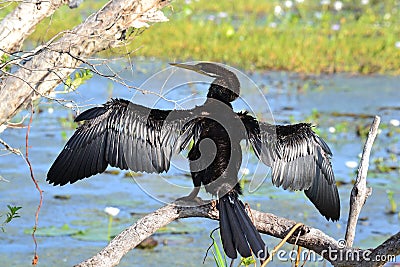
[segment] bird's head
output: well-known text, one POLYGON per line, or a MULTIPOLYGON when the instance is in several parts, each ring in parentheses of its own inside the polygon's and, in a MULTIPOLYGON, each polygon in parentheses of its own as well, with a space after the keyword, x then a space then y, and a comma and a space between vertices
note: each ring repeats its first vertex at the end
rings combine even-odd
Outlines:
POLYGON ((238 98, 240 94, 240 83, 237 77, 233 72, 218 64, 214 63, 205 62, 201 62, 194 65, 183 64, 179 63, 169 63, 174 66, 194 71, 201 74, 209 76, 215 78, 210 87, 208 92, 207 97, 217 99, 224 102, 231 102, 238 98))

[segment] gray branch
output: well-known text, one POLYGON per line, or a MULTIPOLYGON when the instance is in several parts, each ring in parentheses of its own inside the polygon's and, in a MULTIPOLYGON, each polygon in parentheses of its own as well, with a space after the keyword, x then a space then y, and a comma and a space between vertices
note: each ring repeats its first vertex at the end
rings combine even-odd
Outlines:
MULTIPOLYGON (((135 247, 142 241, 153 234, 160 228, 175 220, 185 218, 194 217, 198 217, 218 220, 219 213, 215 206, 215 202, 203 202, 203 205, 193 206, 188 206, 193 203, 178 201, 165 206, 145 216, 123 231, 117 236, 104 248, 96 255, 75 266, 78 267, 86 267, 90 266, 103 267, 116 266, 124 255, 129 251, 135 247)), ((387 260, 394 259, 386 256, 400 254, 400 232, 390 238, 374 250, 367 250, 343 247, 338 241, 322 232, 321 230, 308 226, 303 226, 300 230, 302 233, 298 239, 296 244, 316 252, 336 266, 382 266, 387 260), (385 255, 378 259, 386 259, 381 261, 373 262, 368 259, 377 259, 376 255, 385 255), (351 255, 349 261, 344 257, 341 258, 337 255, 351 255)), ((255 223, 256 228, 262 233, 283 239, 297 222, 280 217, 273 214, 260 212, 255 210, 250 210, 255 223)), ((290 244, 295 244, 297 233, 287 240, 290 244)))
POLYGON ((68 3, 70 0, 53 0, 49 1, 23 1, 0 22, 0 57, 5 53, 12 53, 18 51, 21 47, 24 41, 34 30, 37 24, 46 17, 50 16, 61 6, 68 3))
POLYGON ((350 207, 345 239, 348 247, 352 247, 355 236, 356 227, 360 212, 365 203, 367 199, 372 193, 372 188, 367 187, 366 182, 367 175, 369 164, 370 153, 375 139, 378 132, 378 128, 380 123, 380 116, 375 116, 375 117, 369 131, 362 155, 359 167, 358 169, 356 181, 350 195, 350 207))
POLYGON ((21 151, 18 149, 14 148, 4 141, 4 140, 0 138, 0 144, 4 146, 6 150, 10 151, 10 152, 15 154, 18 155, 22 155, 21 151))
POLYGON ((97 52, 124 44, 127 41, 125 32, 132 28, 138 28, 148 26, 147 22, 154 22, 165 21, 166 19, 159 9, 169 3, 165 0, 110 0, 106 5, 79 25, 72 30, 61 34, 46 44, 35 49, 32 54, 20 64, 20 68, 14 73, 6 73, 7 77, 3 79, 0 86, 0 126, 8 120, 12 118, 19 110, 25 107, 31 100, 48 94, 80 65, 86 62, 90 56, 97 52))

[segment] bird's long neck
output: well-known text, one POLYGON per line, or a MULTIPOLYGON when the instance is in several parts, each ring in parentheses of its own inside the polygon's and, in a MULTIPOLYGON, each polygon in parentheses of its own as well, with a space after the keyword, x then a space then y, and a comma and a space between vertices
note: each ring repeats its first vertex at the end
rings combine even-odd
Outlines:
POLYGON ((231 107, 232 107, 231 102, 233 98, 231 95, 232 94, 233 96, 233 92, 230 91, 230 90, 218 85, 214 84, 212 84, 209 89, 207 96, 207 99, 210 100, 216 100, 226 104, 227 105, 231 107))

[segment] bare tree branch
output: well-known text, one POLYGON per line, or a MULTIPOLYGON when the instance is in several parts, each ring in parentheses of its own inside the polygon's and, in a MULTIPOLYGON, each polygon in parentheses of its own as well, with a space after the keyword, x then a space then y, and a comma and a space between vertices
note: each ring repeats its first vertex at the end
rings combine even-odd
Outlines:
MULTIPOLYGON (((219 215, 214 202, 203 202, 203 205, 195 206, 188 206, 194 204, 186 202, 178 201, 165 206, 145 216, 119 234, 103 249, 96 255, 75 266, 80 267, 96 266, 101 267, 116 266, 124 255, 129 251, 135 247, 142 241, 153 234, 160 228, 177 219, 193 217, 199 217, 217 220, 219 215)), ((298 239, 296 244, 316 252, 336 266, 365 266, 373 256, 380 255, 396 255, 400 254, 400 232, 390 238, 377 248, 373 250, 369 250, 346 248, 340 245, 337 240, 327 235, 318 229, 307 226, 303 226, 300 231, 302 235, 298 239), (340 255, 349 255, 348 259, 344 256, 340 258, 340 255)), ((252 215, 257 229, 262 233, 283 239, 294 225, 297 222, 280 217, 273 214, 260 212, 255 210, 251 210, 252 215)), ((371 266, 381 266, 385 261, 371 262, 371 266)), ((287 240, 293 245, 296 241, 296 234, 287 240)), ((394 259, 389 257, 381 257, 381 259, 394 259)))
POLYGON ((82 23, 69 32, 65 32, 62 37, 37 48, 35 54, 28 60, 24 62, 24 67, 19 69, 14 73, 3 80, 0 87, 0 126, 15 115, 19 109, 23 108, 33 99, 39 96, 45 96, 59 84, 64 79, 74 71, 76 67, 85 62, 92 54, 106 49, 124 44, 127 31, 131 28, 135 28, 147 26, 147 22, 165 21, 166 19, 159 10, 169 2, 166 0, 110 0, 105 6, 82 23))
POLYGON ((21 151, 18 149, 14 148, 7 143, 2 139, 0 137, 0 144, 4 146, 5 148, 6 149, 12 153, 13 153, 17 155, 22 155, 21 151))
POLYGON ((50 0, 46 1, 23 1, 10 13, 0 22, 0 57, 5 53, 12 53, 20 49, 24 41, 34 30, 37 24, 45 18, 51 15, 61 6, 68 3, 70 0, 50 0))
MULTIPOLYGON (((119 234, 102 250, 96 255, 77 265, 77 267, 100 266, 115 266, 126 253, 135 247, 142 241, 153 234, 160 228, 177 219, 193 217, 198 217, 207 218, 215 220, 219 220, 219 213, 216 207, 215 202, 211 201, 199 203, 195 206, 190 202, 177 201, 159 209, 152 213, 145 216, 119 234)), ((383 266, 385 262, 394 260, 395 256, 400 254, 400 232, 394 235, 374 249, 360 249, 347 246, 344 240, 337 240, 332 237, 327 235, 320 230, 309 226, 302 226, 299 231, 289 238, 287 242, 298 245, 313 251, 320 255, 322 259, 326 259, 335 266, 368 266, 372 267, 379 266, 383 266)), ((282 239, 286 237, 289 232, 298 222, 279 217, 273 214, 260 212, 255 210, 250 210, 251 217, 253 218, 256 228, 262 233, 267 234, 282 239)), ((360 164, 359 173, 357 180, 359 185, 364 180, 364 200, 357 200, 361 209, 370 190, 366 189, 365 181, 367 173, 369 156, 372 144, 375 138, 380 118, 376 117, 373 123, 363 151, 362 159, 360 164)), ((353 220, 357 222, 359 210, 353 220)))
POLYGON ((349 214, 346 232, 345 238, 347 246, 352 247, 355 236, 356 227, 360 212, 365 203, 367 198, 372 194, 372 188, 367 187, 366 183, 366 179, 369 165, 369 160, 371 149, 375 139, 378 132, 378 128, 380 123, 380 116, 375 116, 375 117, 369 131, 362 155, 355 184, 351 192, 350 199, 350 205, 349 214))

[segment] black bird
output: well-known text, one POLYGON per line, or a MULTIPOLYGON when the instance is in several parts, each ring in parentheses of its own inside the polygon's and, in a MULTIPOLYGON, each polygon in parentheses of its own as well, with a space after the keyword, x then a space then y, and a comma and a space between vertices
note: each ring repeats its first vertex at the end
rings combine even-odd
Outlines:
POLYGON ((55 185, 64 185, 105 171, 108 165, 133 171, 161 173, 169 169, 171 156, 185 149, 192 139, 194 143, 188 154, 194 189, 185 199, 195 199, 202 184, 207 191, 218 198, 217 207, 220 213, 220 229, 224 251, 229 258, 237 258, 237 253, 246 258, 253 254, 262 259, 268 257, 268 252, 262 239, 248 215, 243 204, 238 197, 243 192, 238 182, 238 173, 242 160, 241 140, 246 139, 251 143, 257 156, 263 163, 272 168, 272 181, 274 185, 291 190, 303 190, 322 215, 333 221, 338 220, 340 215, 340 201, 330 161, 332 153, 326 143, 314 133, 310 124, 303 123, 292 125, 273 125, 258 121, 246 112, 234 112, 231 103, 240 95, 240 82, 233 72, 217 64, 203 62, 195 65, 175 64, 170 65, 195 71, 215 78, 210 86, 205 103, 190 110, 166 110, 152 109, 120 99, 113 99, 102 106, 89 109, 77 116, 76 121, 84 121, 69 140, 49 170, 46 181, 55 185))

